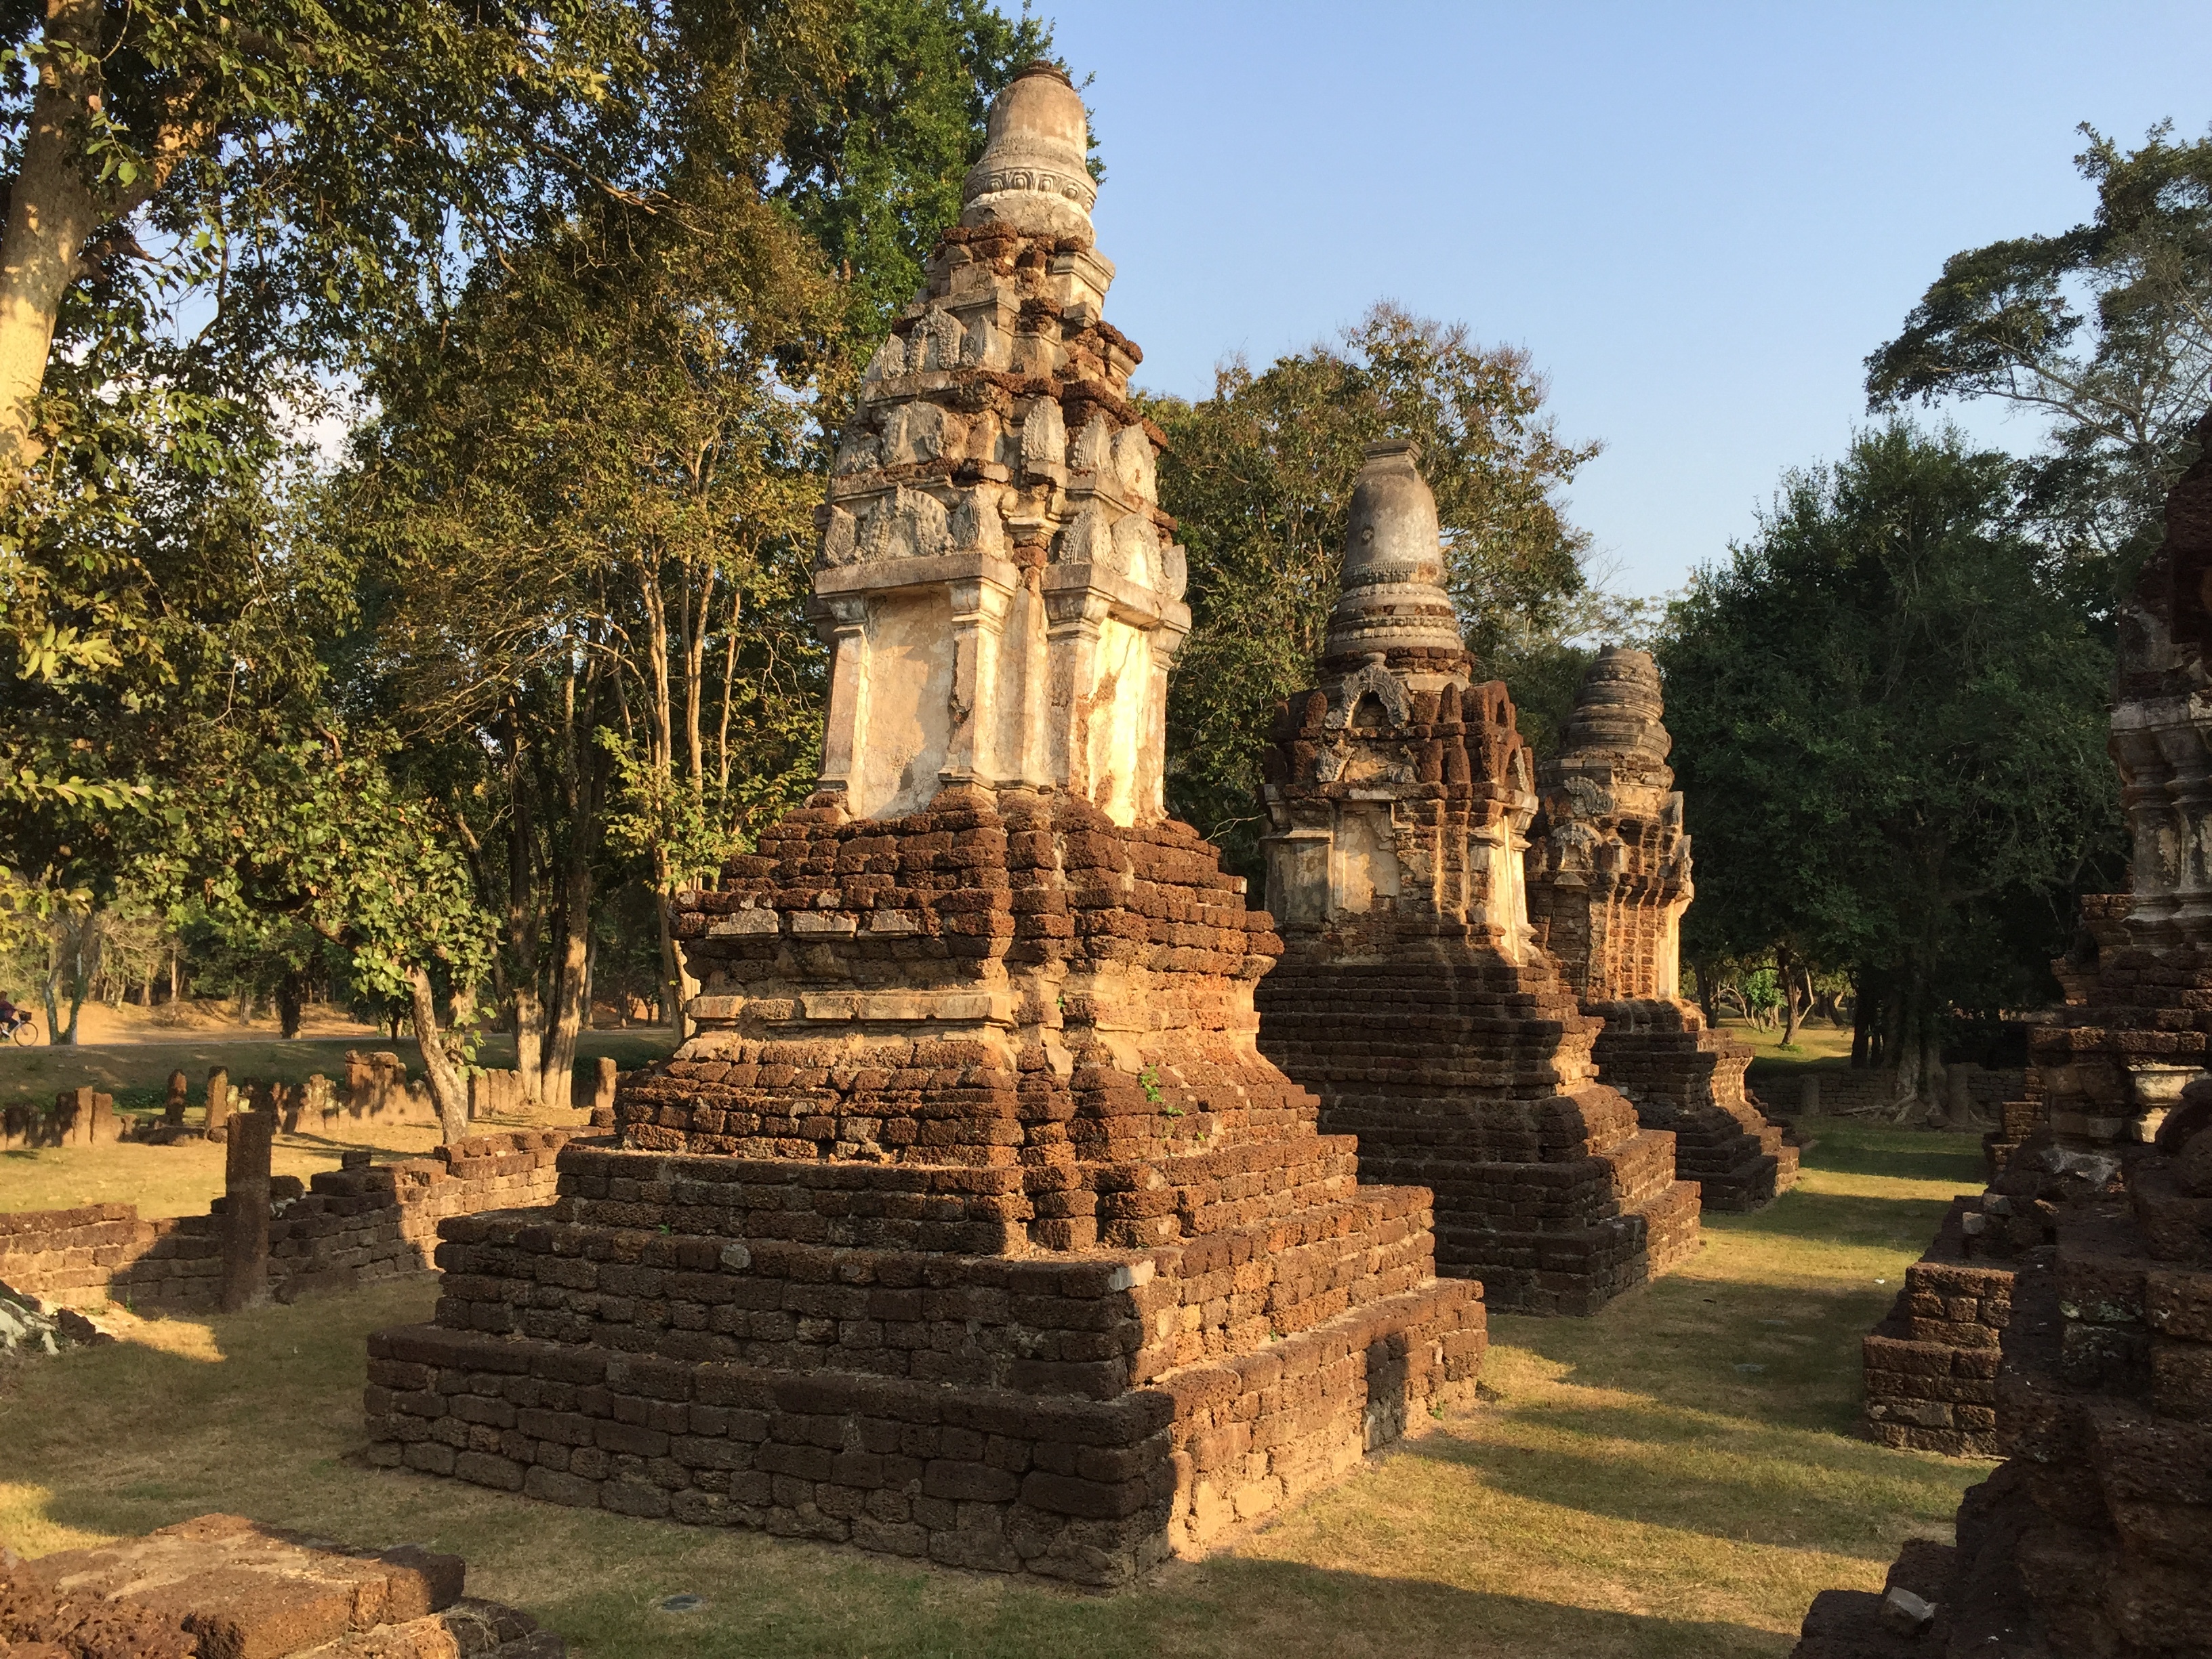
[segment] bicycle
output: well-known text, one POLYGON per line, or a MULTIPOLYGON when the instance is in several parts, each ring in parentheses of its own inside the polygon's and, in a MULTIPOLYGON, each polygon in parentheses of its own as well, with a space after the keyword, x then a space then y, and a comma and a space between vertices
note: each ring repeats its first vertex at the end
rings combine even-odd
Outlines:
POLYGON ((40 1031, 35 1018, 26 1016, 9 1028, 5 1036, 16 1047, 29 1047, 37 1045, 40 1040, 40 1031))

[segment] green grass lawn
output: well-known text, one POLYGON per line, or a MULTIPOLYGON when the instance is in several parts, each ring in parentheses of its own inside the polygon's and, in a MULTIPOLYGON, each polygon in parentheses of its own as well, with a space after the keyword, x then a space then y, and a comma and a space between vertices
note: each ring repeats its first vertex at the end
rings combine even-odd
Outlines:
POLYGON ((0 1375, 0 1538, 34 1555, 225 1509, 379 1547, 413 1540, 465 1554, 473 1590, 520 1604, 596 1659, 668 1656, 1146 1656, 1468 1655, 1530 1659, 1785 1656, 1814 1593, 1830 1585, 1875 1589, 1903 1538, 1947 1535, 1959 1496, 1984 1468, 1857 1441, 1858 1338, 1879 1317, 1954 1192, 1979 1188, 1979 1152, 1972 1137, 1824 1123, 1800 1188, 1759 1216, 1708 1218, 1705 1247, 1686 1267, 1581 1322, 1494 1316, 1484 1400, 1225 1553, 1166 1568, 1122 1595, 1102 1600, 793 1541, 577 1511, 363 1465, 359 1399, 368 1329, 428 1316, 434 1290, 420 1280, 234 1317, 150 1322, 116 1346, 16 1364, 0 1375), (679 1591, 704 1596, 703 1609, 671 1615, 654 1603, 679 1591))
POLYGON ((1851 1029, 1821 1024, 1800 1024, 1794 1046, 1783 1046, 1784 1028, 1778 1024, 1765 1030, 1738 1020, 1723 1020, 1720 1028, 1746 1042, 1753 1049, 1756 1068, 1848 1065, 1853 1036, 1851 1029))

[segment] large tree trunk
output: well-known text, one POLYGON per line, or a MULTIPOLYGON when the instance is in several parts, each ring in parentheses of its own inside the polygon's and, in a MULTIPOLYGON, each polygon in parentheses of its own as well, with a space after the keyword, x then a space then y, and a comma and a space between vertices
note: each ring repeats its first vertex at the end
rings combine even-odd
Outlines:
POLYGON ((12 182, 4 233, 0 233, 0 501, 10 497, 40 452, 33 428, 33 406, 42 386, 60 303, 75 275, 80 253, 106 215, 86 179, 85 125, 101 98, 101 0, 47 0, 44 31, 46 51, 38 61, 39 83, 24 135, 19 171, 12 182))
POLYGON ((279 981, 276 997, 282 1035, 286 1040, 297 1038, 303 1012, 304 975, 297 970, 288 969, 279 981))
POLYGON ((565 1104, 572 1087, 578 1039, 589 1018, 589 923, 592 883, 587 859, 572 856, 569 878, 564 896, 554 975, 555 994, 541 1059, 541 1099, 565 1104))
POLYGON ((417 965, 410 969, 409 982, 412 1018, 433 1098, 440 1115, 443 1142, 450 1146, 467 1138, 469 1126, 465 1085, 459 1068, 446 1050, 434 1006, 434 991, 427 970, 417 965))
POLYGON ((580 675, 572 675, 564 693, 562 739, 562 784, 568 830, 555 926, 549 1000, 539 1058, 540 1100, 565 1105, 572 1091, 577 1040, 590 1018, 589 951, 592 906, 595 890, 593 866, 609 757, 593 739, 599 684, 596 660, 580 675))
POLYGON ((96 912, 74 916, 63 913, 49 933, 48 967, 42 989, 46 1014, 49 1045, 76 1046, 81 1012, 100 967, 101 937, 96 912), (66 1021, 60 1018, 59 1006, 65 994, 68 1008, 66 1021))
POLYGON ((1796 958, 1787 948, 1777 947, 1776 961, 1782 996, 1784 1029, 1781 1046, 1792 1047, 1796 1044, 1800 1017, 1796 958))
MULTIPOLYGON (((674 719, 668 621, 659 564, 641 565, 641 590, 648 625, 647 684, 651 693, 648 751, 664 814, 672 816, 675 809, 674 719)), ((679 1008, 680 986, 668 913, 673 893, 673 881, 666 838, 672 825, 665 816, 653 848, 655 904, 659 917, 661 987, 658 1000, 682 1037, 684 1021, 679 1008)), ((691 609, 689 587, 680 574, 678 586, 681 624, 688 635, 691 609)), ((689 672, 690 640, 682 641, 689 672)))
POLYGON ((718 776, 720 791, 725 798, 725 811, 731 773, 730 748, 728 739, 742 595, 733 580, 721 678, 720 709, 718 732, 718 776))
POLYGON ((90 121, 103 100, 104 0, 46 0, 38 86, 23 135, 19 168, 9 185, 8 214, 0 238, 0 504, 10 499, 42 451, 33 425, 33 406, 43 386, 59 309, 89 240, 102 224, 126 219, 154 198, 179 160, 212 138, 216 126, 195 107, 204 77, 187 74, 173 80, 161 109, 161 121, 130 182, 94 182, 97 170, 88 153, 90 121))
POLYGON ((547 1094, 542 1079, 545 1008, 539 989, 539 957, 542 914, 537 897, 529 797, 517 744, 510 725, 510 815, 508 855, 507 935, 513 970, 509 1002, 517 1057, 525 1097, 535 1103, 566 1106, 566 1096, 547 1094))

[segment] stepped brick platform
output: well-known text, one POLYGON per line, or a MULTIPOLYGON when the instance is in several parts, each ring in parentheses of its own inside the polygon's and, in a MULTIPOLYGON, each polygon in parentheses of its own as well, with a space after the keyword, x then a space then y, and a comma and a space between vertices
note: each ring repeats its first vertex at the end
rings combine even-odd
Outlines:
POLYGON ((1658 672, 1647 653, 1606 647, 1586 673, 1559 754, 1537 769, 1539 811, 1529 834, 1527 879, 1530 921, 1538 940, 1556 960, 1583 1011, 1605 1021, 1592 1052, 1602 1079, 1632 1100, 1643 1125, 1674 1133, 1676 1172, 1698 1184, 1704 1209, 1741 1212, 1759 1209, 1795 1183, 1799 1154, 1745 1091, 1749 1047, 1706 1026, 1702 1013, 1679 995, 1679 920, 1692 897, 1691 837, 1683 831, 1683 798, 1673 789, 1658 672))
POLYGON ((1480 1286, 1437 1278, 1429 1194, 1358 1185, 1354 1145, 1316 1132, 1316 1101, 1259 1054, 1252 993, 1281 944, 1207 843, 1162 808, 1164 672, 1187 626, 1181 553, 1153 495, 1157 438, 1127 400, 1136 349, 1098 315, 1112 268, 1091 246, 1082 102, 1058 71, 1033 67, 1000 99, 963 216, 929 262, 928 283, 870 365, 824 505, 814 611, 835 655, 822 775, 815 794, 677 912, 697 1032, 672 1060, 624 1078, 607 1116, 612 1145, 567 1148, 550 1207, 447 1224, 436 1323, 373 1337, 367 1405, 374 1460, 570 1504, 825 1539, 903 1556, 1109 1586, 1273 1512, 1473 1394, 1485 1340, 1480 1286))
POLYGON ((2124 619, 2112 746, 2136 845, 2124 948, 2102 952, 2085 1000, 2029 1036, 2045 1112, 1978 1207, 1981 1237, 2012 1253, 2014 1269, 1997 1374, 1996 1438, 2006 1462, 1961 1504, 1955 1548, 1923 1546, 1892 1576, 1912 1578, 1911 1604, 1825 1591, 1808 1613, 1797 1659, 1858 1659, 1931 1651, 2001 1655, 2006 1659, 2179 1659, 2207 1652, 2212 1598, 2203 1561, 2212 1510, 2212 876, 2198 856, 2212 796, 2212 728, 2199 696, 2212 638, 2212 411, 2197 428, 2203 453, 2168 497, 2164 545, 2147 564, 2124 619))
POLYGON ((1362 1180, 1427 1184, 1436 1194, 1438 1266, 1445 1273, 1480 1278, 1490 1302, 1517 1310, 1586 1314, 1697 1248, 1698 1188, 1676 1178, 1674 1135, 1642 1127, 1627 1100, 1596 1079, 1589 1053, 1602 1022, 1584 1016, 1528 928, 1521 836, 1534 810, 1528 754, 1503 683, 1475 684, 1443 576, 1435 504, 1408 443, 1371 444, 1350 507, 1343 592, 1332 616, 1320 688, 1292 698, 1279 713, 1266 762, 1269 907, 1285 938, 1284 959, 1258 989, 1263 1052, 1322 1099, 1322 1127, 1358 1137, 1362 1180))
POLYGON ((1568 1085, 1598 1024, 1581 1015, 1543 969, 1518 967, 1462 939, 1456 960, 1415 969, 1287 957, 1262 984, 1263 1040, 1271 1058, 1322 1096, 1328 1129, 1356 1137, 1363 1180, 1425 1186, 1435 1194, 1439 1270, 1481 1279, 1487 1301, 1514 1310, 1582 1315, 1683 1259, 1698 1247, 1698 1188, 1676 1180, 1670 1136, 1642 1128, 1626 1099, 1591 1079, 1587 1059, 1580 1062, 1581 1088, 1568 1085))
POLYGON ((1172 1549, 1197 1550, 1340 1474, 1429 1413, 1471 1399, 1484 1343, 1480 1286, 1436 1278, 1428 1194, 1357 1185, 1353 1143, 1314 1133, 1315 1103, 1250 1050, 1249 983, 1277 947, 1200 841, 1176 824, 1125 832, 1082 802, 1012 794, 886 824, 818 807, 793 816, 682 915, 688 962, 714 1018, 672 1062, 627 1078, 617 1107, 623 1148, 568 1147, 551 1210, 477 1217, 445 1226, 437 1325, 375 1338, 368 1404, 375 1458, 559 1501, 818 1536, 953 1563, 1116 1584, 1172 1549), (946 1026, 957 997, 979 1005, 968 1033, 918 1039, 868 1030, 884 1015, 867 997, 930 999, 946 1026), (793 948, 837 939, 843 988, 817 994, 787 978, 793 948), (718 927, 734 916, 775 918, 778 932, 718 927), (1051 1001, 1022 980, 1050 968, 1051 1001), (880 974, 908 988, 860 991, 880 974))

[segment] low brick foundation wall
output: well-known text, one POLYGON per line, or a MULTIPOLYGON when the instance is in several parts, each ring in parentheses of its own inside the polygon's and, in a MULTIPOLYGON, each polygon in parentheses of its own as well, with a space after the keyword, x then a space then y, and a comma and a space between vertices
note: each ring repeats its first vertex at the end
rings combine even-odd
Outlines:
MULTIPOLYGON (((1897 1093, 1897 1073, 1893 1070, 1824 1068, 1788 1072, 1778 1066, 1754 1065, 1751 1084, 1773 1110, 1787 1115, 1815 1112, 1826 1115, 1875 1109, 1894 1102, 1897 1093)), ((1963 1073, 1966 1096, 1976 1111, 1995 1117, 2007 1102, 2022 1095, 2027 1084, 2024 1069, 1990 1069, 1964 1063, 1947 1068, 1947 1090, 1957 1086, 1953 1079, 1963 1073)))
MULTIPOLYGON (((472 1138, 421 1159, 318 1173, 304 1188, 295 1177, 273 1177, 268 1288, 279 1301, 426 1270, 432 1266, 441 1221, 483 1212, 550 1205, 555 1194, 555 1161, 567 1131, 520 1131, 472 1138)), ((132 1205, 100 1205, 65 1211, 0 1215, 0 1284, 52 1305, 82 1307, 113 1301, 143 1310, 201 1312, 215 1306, 220 1290, 223 1204, 220 1198, 207 1214, 142 1221, 132 1205)))
POLYGON ((0 1214, 0 1283, 17 1293, 51 1304, 74 1306, 106 1300, 106 1285, 116 1271, 127 1267, 151 1237, 151 1224, 140 1223, 134 1206, 102 1204, 58 1211, 0 1214))
POLYGON ((2002 1334, 2010 1322, 2014 1273, 2010 1263, 1976 1263, 1961 1223, 1978 1212, 1978 1198, 1957 1198, 1926 1257, 1906 1270, 1905 1282, 1888 1316, 1863 1341, 1865 1387, 1864 1425, 1867 1437, 1881 1443, 1962 1456, 1996 1458, 1996 1389, 2002 1334))

